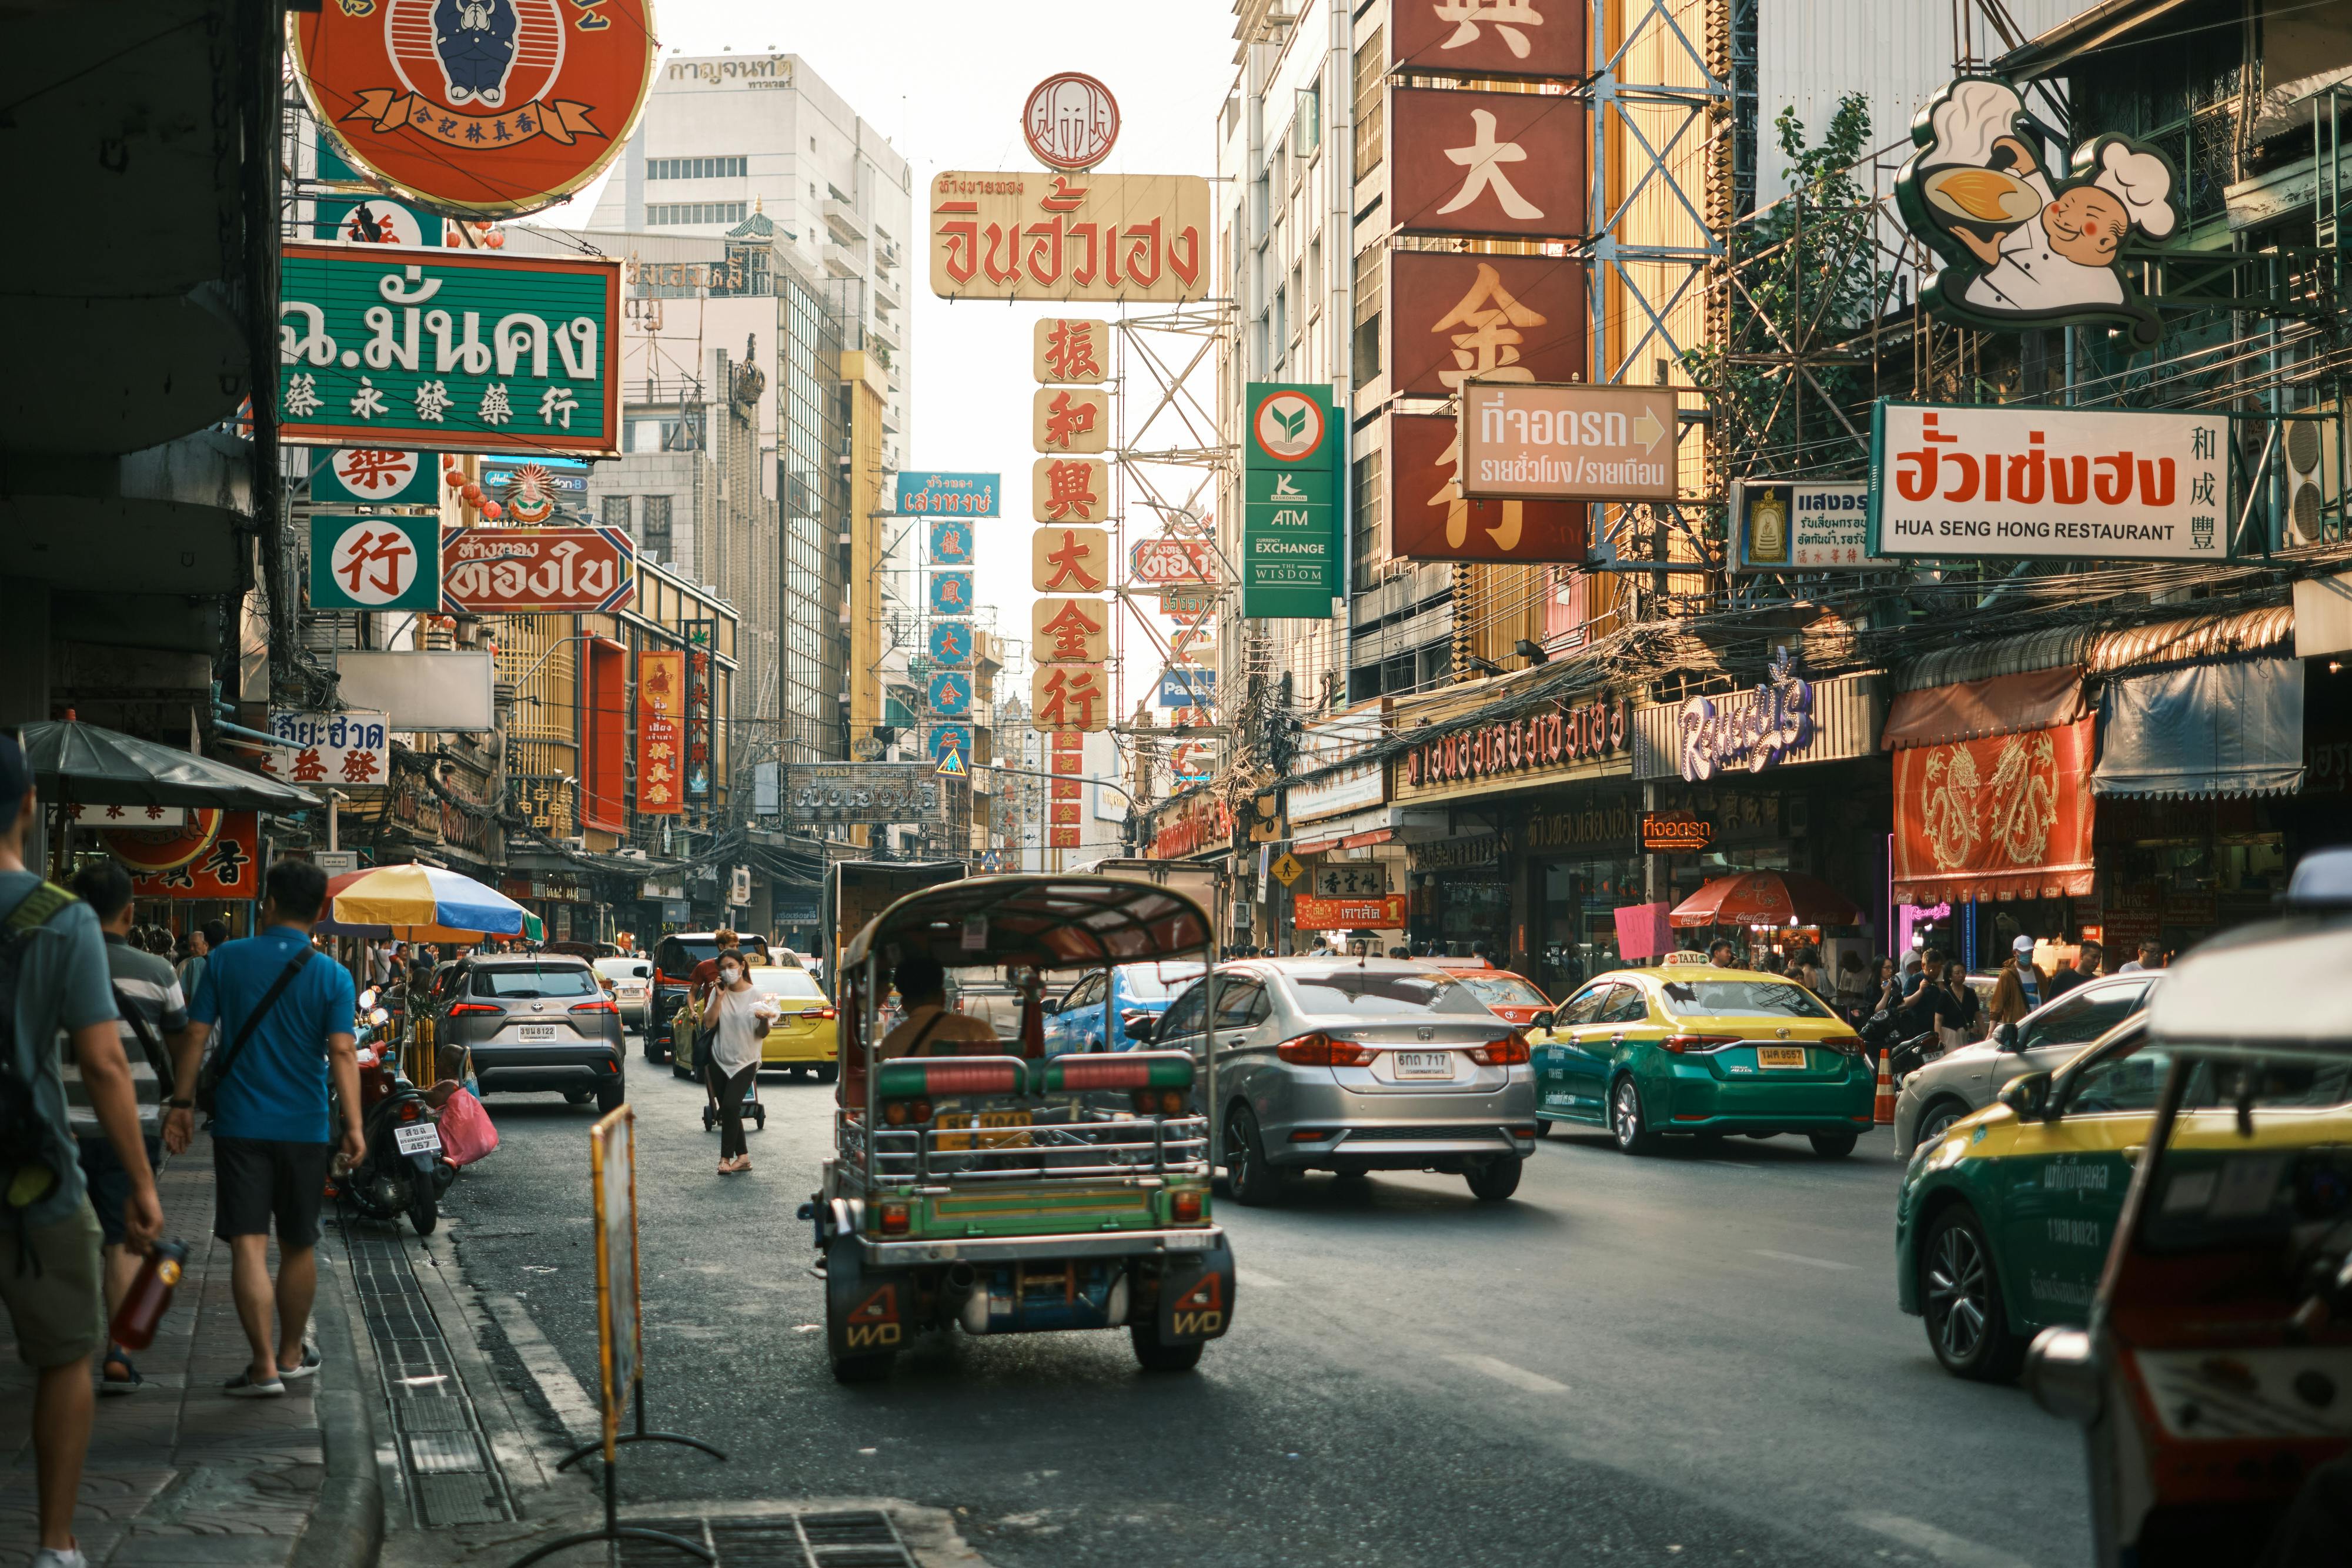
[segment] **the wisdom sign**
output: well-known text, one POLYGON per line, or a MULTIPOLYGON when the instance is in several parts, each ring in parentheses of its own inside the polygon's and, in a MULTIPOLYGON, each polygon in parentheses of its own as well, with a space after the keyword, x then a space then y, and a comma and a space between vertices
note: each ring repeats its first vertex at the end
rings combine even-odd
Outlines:
POLYGON ((1338 553, 1338 496, 1343 443, 1327 384, 1252 383, 1246 385, 1244 451, 1244 511, 1241 575, 1244 617, 1328 618, 1332 598, 1340 591, 1338 553))

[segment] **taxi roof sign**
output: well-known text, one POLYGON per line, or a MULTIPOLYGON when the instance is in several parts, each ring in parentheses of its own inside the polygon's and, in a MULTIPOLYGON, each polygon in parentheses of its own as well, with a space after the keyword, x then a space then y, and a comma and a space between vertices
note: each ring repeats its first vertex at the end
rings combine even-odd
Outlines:
POLYGON ((1664 966, 1688 966, 1709 967, 1711 962, 1708 954, 1685 950, 1679 950, 1664 956, 1663 962, 1664 966))

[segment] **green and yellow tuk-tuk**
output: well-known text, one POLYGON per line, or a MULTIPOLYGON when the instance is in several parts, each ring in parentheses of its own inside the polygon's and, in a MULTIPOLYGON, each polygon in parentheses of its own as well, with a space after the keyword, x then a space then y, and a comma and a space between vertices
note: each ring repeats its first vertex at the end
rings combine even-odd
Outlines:
MULTIPOLYGON (((2352 921, 2301 920, 2252 928, 2199 949, 2176 966, 2152 997, 2146 1043, 2116 1068, 2146 1074, 2156 1109, 2143 1147, 2123 1151, 2135 1168, 2084 1328, 2045 1328, 2026 1354, 2025 1382, 2042 1407, 2081 1422, 2087 1432, 2095 1558, 2103 1568, 2227 1568, 2347 1562, 2352 1542, 2352 921)), ((2001 1096, 2022 1115, 2064 1114, 2067 1073, 2019 1079, 2001 1096)))
POLYGON ((980 877, 928 888, 895 901, 844 947, 839 978, 843 1069, 835 1153, 824 1164, 823 1187, 809 1207, 827 1280, 827 1340, 836 1378, 848 1383, 880 1378, 917 1331, 960 1326, 973 1335, 1125 1327, 1146 1370, 1187 1370, 1231 1324, 1235 1290, 1232 1250, 1211 1215, 1213 1066, 1180 1051, 1045 1057, 1039 988, 1043 974, 1166 959, 1213 962, 1211 918, 1185 894, 1138 880, 1072 874, 980 877), (884 1035, 880 1008, 899 963, 922 953, 949 971, 1013 974, 1026 992, 1017 1036, 928 1047, 959 1053, 877 1058, 884 1035))

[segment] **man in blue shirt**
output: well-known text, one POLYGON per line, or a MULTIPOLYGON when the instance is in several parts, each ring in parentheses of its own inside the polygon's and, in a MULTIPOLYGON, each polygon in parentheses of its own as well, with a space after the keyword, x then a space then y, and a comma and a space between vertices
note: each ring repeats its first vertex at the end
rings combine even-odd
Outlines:
POLYGON ((251 1365, 225 1387, 233 1397, 282 1396, 285 1379, 310 1377, 320 1362, 304 1340, 315 1290, 320 1206, 333 1149, 328 1093, 331 1066, 341 1124, 341 1154, 354 1164, 364 1155, 354 1036, 355 994, 349 971, 313 951, 308 936, 326 899, 327 875, 311 862, 283 860, 268 870, 263 932, 215 950, 189 1009, 190 1026, 179 1047, 164 1145, 175 1155, 186 1147, 193 1132, 191 1089, 206 1040, 217 1030, 221 1052, 234 1051, 215 1091, 214 1155, 217 1182, 215 1235, 231 1246, 233 1294, 252 1350, 251 1365), (281 1257, 274 1291, 267 1269, 267 1247, 273 1219, 281 1257))

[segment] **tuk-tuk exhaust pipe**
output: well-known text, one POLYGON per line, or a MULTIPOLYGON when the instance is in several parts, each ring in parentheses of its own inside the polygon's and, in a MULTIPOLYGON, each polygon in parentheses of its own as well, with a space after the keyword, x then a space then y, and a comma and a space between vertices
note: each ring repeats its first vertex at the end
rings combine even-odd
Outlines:
POLYGON ((977 1272, 969 1261, 958 1260, 950 1265, 945 1274, 940 1290, 941 1301, 948 1316, 957 1315, 972 1294, 978 1283, 977 1272))

